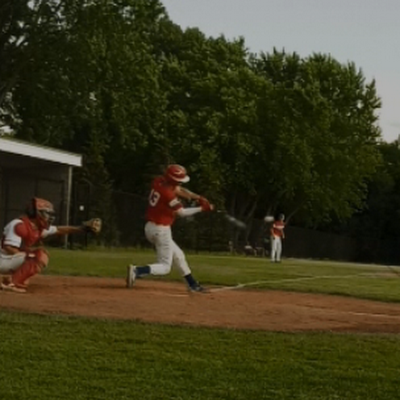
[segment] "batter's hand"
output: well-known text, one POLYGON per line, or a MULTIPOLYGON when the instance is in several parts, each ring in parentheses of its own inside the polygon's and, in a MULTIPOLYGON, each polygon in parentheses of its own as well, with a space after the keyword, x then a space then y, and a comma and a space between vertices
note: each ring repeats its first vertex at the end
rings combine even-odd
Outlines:
POLYGON ((199 204, 202 209, 202 211, 206 212, 211 211, 215 208, 214 207, 205 197, 200 196, 198 200, 199 204))

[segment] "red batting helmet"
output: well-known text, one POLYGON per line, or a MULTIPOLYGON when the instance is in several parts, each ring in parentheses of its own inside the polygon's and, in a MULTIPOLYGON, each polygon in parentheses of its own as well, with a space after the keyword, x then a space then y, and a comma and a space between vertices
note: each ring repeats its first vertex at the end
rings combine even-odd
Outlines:
POLYGON ((27 208, 26 213, 30 219, 36 219, 38 226, 43 229, 47 229, 54 221, 55 217, 55 213, 53 204, 45 199, 34 197, 31 201, 27 208))
POLYGON ((165 176, 168 180, 169 181, 175 184, 183 183, 187 183, 190 179, 185 168, 183 166, 175 164, 173 164, 168 166, 165 172, 165 176))

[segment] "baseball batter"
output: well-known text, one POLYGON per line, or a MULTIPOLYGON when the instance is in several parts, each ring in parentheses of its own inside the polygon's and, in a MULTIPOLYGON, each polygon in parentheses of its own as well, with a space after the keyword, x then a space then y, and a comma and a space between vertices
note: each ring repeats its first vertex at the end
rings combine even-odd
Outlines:
POLYGON ((24 294, 27 290, 27 282, 29 278, 39 273, 48 265, 49 259, 48 252, 42 247, 38 247, 42 240, 52 235, 62 235, 92 231, 98 233, 101 228, 101 221, 97 219, 89 221, 80 227, 64 226, 53 226, 55 215, 53 204, 46 200, 39 198, 33 198, 28 206, 25 214, 18 218, 13 220, 6 225, 4 229, 1 241, 0 254, 0 274, 11 276, 3 279, 0 285, 0 289, 24 294))
POLYGON ((189 290, 195 292, 203 292, 204 288, 194 279, 183 252, 174 241, 172 237, 171 228, 175 220, 176 216, 183 217, 188 217, 201 212, 213 211, 213 207, 206 198, 189 191, 181 186, 183 183, 187 183, 190 179, 184 167, 179 165, 174 164, 168 166, 163 176, 157 177, 153 180, 149 197, 146 215, 145 234, 147 240, 155 246, 157 257, 157 262, 146 266, 142 266, 128 265, 127 272, 126 284, 128 288, 132 287, 137 277, 141 277, 149 274, 156 275, 165 275, 169 273, 173 264, 177 267, 187 283, 189 290), (181 198, 198 201, 199 207, 194 207, 184 208, 180 200, 181 198))
POLYGON ((282 241, 285 237, 284 231, 285 225, 284 219, 285 219, 284 214, 279 214, 278 218, 274 222, 271 228, 271 262, 281 262, 282 245, 282 241))

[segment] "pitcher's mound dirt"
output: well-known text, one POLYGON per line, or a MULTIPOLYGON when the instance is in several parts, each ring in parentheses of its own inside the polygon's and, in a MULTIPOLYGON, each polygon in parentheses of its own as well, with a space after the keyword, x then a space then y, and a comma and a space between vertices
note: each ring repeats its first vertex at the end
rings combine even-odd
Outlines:
POLYGON ((400 305, 335 296, 276 291, 222 290, 204 294, 191 294, 187 292, 184 283, 139 280, 133 289, 126 289, 124 279, 43 276, 33 278, 27 295, 0 291, 0 309, 7 309, 39 313, 87 316, 92 317, 136 320, 174 324, 194 325, 275 331, 319 331, 400 333, 400 305))

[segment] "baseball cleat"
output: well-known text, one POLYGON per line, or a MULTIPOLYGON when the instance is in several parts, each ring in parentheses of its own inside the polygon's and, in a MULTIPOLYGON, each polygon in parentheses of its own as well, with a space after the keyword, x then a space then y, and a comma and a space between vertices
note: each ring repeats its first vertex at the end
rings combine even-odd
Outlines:
POLYGON ((132 265, 128 265, 127 268, 126 287, 128 288, 132 288, 136 279, 137 275, 136 270, 136 266, 132 265))
MULTIPOLYGON (((2 284, 7 285, 11 284, 12 282, 11 277, 9 276, 4 276, 2 280, 2 284)), ((24 282, 26 283, 21 283, 15 284, 15 287, 22 289, 27 289, 28 287, 28 280, 24 282)))
POLYGON ((13 292, 18 293, 26 293, 26 289, 21 287, 18 287, 14 284, 10 282, 8 283, 1 282, 0 288, 1 290, 13 292))
POLYGON ((195 284, 188 287, 190 292, 203 293, 207 293, 207 289, 203 287, 198 283, 195 284))

